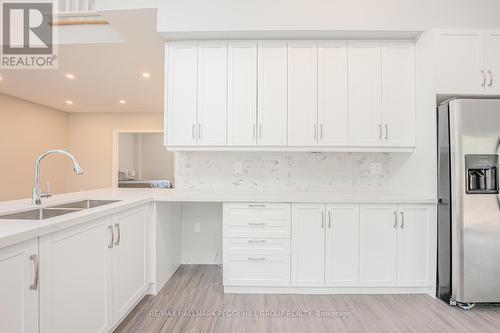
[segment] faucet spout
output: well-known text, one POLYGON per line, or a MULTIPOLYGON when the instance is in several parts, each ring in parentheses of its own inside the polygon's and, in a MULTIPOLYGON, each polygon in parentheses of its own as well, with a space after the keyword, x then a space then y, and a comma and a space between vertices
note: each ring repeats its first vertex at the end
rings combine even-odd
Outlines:
MULTIPOLYGON (((76 175, 81 175, 84 173, 82 168, 74 156, 70 153, 64 150, 50 150, 40 155, 36 160, 35 165, 35 183, 32 194, 32 205, 40 205, 42 196, 44 196, 41 191, 40 180, 40 166, 43 159, 49 155, 54 154, 58 154, 63 155, 71 159, 73 165, 73 169, 76 175)), ((50 196, 49 194, 45 196, 50 196)))

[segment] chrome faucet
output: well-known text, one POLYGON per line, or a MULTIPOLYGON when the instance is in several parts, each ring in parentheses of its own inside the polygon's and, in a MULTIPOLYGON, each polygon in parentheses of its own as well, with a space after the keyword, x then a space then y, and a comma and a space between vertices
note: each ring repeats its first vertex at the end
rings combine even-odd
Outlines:
POLYGON ((52 195, 49 193, 42 193, 40 185, 40 165, 42 160, 47 156, 53 154, 60 154, 66 156, 72 160, 73 164, 73 169, 76 175, 83 175, 83 170, 79 164, 74 156, 68 152, 64 150, 50 150, 40 155, 36 160, 35 165, 35 185, 32 192, 32 205, 41 205, 41 198, 47 198, 52 195))

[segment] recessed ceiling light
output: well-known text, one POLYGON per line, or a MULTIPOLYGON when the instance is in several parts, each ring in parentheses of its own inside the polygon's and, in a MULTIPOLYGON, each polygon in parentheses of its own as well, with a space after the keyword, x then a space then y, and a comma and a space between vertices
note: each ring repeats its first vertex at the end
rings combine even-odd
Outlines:
POLYGON ((150 77, 150 73, 146 72, 143 72, 142 75, 143 78, 149 78, 150 77))
POLYGON ((68 73, 64 76, 66 76, 66 78, 70 79, 74 79, 75 77, 73 74, 69 73, 68 73))
POLYGON ((0 81, 4 79, 2 78, 4 77, 0 76, 0 81))
POLYGON ((69 100, 66 100, 65 103, 69 105, 73 105, 74 104, 73 101, 69 100))
POLYGON ((118 103, 122 104, 126 104, 126 101, 122 99, 118 101, 120 102, 118 103))

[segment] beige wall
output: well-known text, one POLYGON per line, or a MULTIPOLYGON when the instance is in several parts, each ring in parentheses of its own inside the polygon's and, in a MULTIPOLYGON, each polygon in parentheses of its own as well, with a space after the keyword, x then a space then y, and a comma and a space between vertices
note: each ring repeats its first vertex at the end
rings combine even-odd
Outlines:
POLYGON ((68 116, 68 148, 77 157, 85 171, 85 174, 77 177, 69 170, 66 171, 67 189, 69 192, 102 188, 113 186, 112 180, 113 158, 113 143, 115 131, 137 131, 135 132, 158 130, 163 130, 163 113, 73 113, 68 116))
MULTIPOLYGON (((68 118, 66 113, 2 94, 0 94, 0 201, 30 197, 34 180, 34 163, 37 156, 49 149, 63 149, 67 147, 66 127, 68 118)), ((45 189, 46 182, 50 180, 51 190, 54 194, 66 191, 64 174, 66 169, 71 169, 70 161, 61 156, 50 156, 42 163, 42 184, 45 189)))

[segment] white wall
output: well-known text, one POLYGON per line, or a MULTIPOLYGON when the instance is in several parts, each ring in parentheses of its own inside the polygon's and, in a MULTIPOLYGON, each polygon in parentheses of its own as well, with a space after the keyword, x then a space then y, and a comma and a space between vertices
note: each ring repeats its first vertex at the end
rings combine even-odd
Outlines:
POLYGON ((174 154, 166 150, 164 146, 164 133, 142 133, 135 136, 138 141, 139 153, 138 157, 139 169, 139 174, 141 179, 149 180, 156 179, 163 179, 174 180, 174 154))
POLYGON ((182 203, 182 239, 181 262, 184 264, 218 264, 222 263, 222 203, 182 203), (194 232, 196 222, 200 224, 200 232, 194 232))
POLYGON ((118 166, 118 170, 127 173, 127 174, 136 169, 135 146, 135 134, 131 133, 120 133, 118 137, 119 137, 118 166))
POLYGON ((500 27, 500 1, 496 0, 365 0, 245 0, 182 0, 158 0, 158 32, 179 31, 212 31, 279 30, 378 30, 416 30, 421 31, 433 28, 487 28, 500 27))

